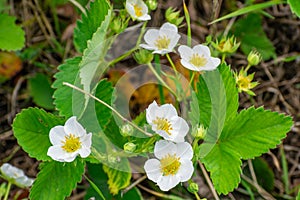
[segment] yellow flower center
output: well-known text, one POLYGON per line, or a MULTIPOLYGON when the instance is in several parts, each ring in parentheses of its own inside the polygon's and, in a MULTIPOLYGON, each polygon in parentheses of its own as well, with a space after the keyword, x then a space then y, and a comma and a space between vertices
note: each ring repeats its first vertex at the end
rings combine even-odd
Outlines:
POLYGON ((81 147, 81 143, 79 137, 75 137, 73 134, 69 134, 71 135, 65 136, 65 141, 62 141, 63 144, 62 149, 69 153, 75 152, 77 150, 81 147))
POLYGON ((163 36, 159 36, 155 42, 155 46, 159 49, 157 50, 166 49, 167 49, 169 45, 171 40, 165 35, 163 36))
POLYGON ((195 66, 198 67, 202 67, 207 63, 207 59, 205 57, 201 56, 197 53, 196 53, 192 55, 189 62, 195 66))
POLYGON ((153 122, 157 127, 157 130, 161 130, 165 131, 168 135, 171 135, 170 131, 173 130, 173 129, 170 122, 166 119, 165 118, 161 118, 157 117, 155 121, 154 119, 153 122))
POLYGON ((237 80, 237 84, 240 90, 245 91, 249 90, 250 88, 251 90, 251 81, 249 77, 247 76, 239 76, 237 80))
POLYGON ((135 14, 137 17, 141 17, 143 15, 142 10, 142 8, 136 4, 133 5, 135 13, 135 14))
POLYGON ((174 175, 178 172, 179 169, 181 164, 178 157, 176 157, 176 154, 172 155, 168 154, 160 160, 160 165, 161 171, 163 174, 163 176, 174 175))

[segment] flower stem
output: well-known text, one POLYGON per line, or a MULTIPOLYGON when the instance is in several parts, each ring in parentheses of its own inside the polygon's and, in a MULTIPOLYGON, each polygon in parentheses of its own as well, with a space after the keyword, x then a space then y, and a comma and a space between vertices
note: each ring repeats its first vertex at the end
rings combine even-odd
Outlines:
MULTIPOLYGON (((163 88, 161 84, 163 83, 159 84, 158 86, 160 98, 160 102, 161 104, 165 104, 165 98, 163 88)), ((156 69, 160 69, 161 68, 160 63, 160 59, 159 55, 155 55, 155 63, 156 69)), ((157 70, 159 75, 161 75, 159 70, 157 70)))
POLYGON ((197 200, 201 200, 201 199, 196 191, 195 193, 194 191, 194 194, 197 200))
POLYGON ((127 57, 139 48, 139 45, 141 41, 143 34, 144 34, 147 23, 147 20, 143 25, 139 36, 136 43, 135 47, 134 47, 120 56, 116 58, 110 62, 109 62, 108 66, 111 66, 117 63, 127 57))
POLYGON ((191 76, 190 78, 189 87, 190 85, 193 89, 194 84, 193 83, 195 75, 195 72, 193 71, 191 76))
POLYGON ((9 193, 12 183, 9 181, 7 186, 6 193, 5 192, 4 200, 7 200, 8 198, 9 193))
POLYGON ((251 66, 252 65, 248 64, 244 71, 246 73, 249 69, 251 66))
POLYGON ((69 83, 65 82, 63 82, 63 85, 65 85, 78 91, 82 93, 87 95, 93 99, 97 101, 108 108, 124 121, 128 123, 135 128, 146 135, 150 137, 152 137, 152 134, 145 131, 135 124, 124 117, 116 110, 108 104, 107 103, 103 101, 91 94, 69 83))
POLYGON ((213 185, 207 172, 203 165, 199 160, 198 163, 205 178, 214 197, 215 200, 220 200, 220 199, 217 194, 213 185))
POLYGON ((166 56, 173 69, 175 73, 176 77, 178 77, 178 73, 174 63, 169 55, 170 54, 166 54, 166 56))
POLYGON ((156 77, 163 85, 165 87, 176 97, 177 96, 176 94, 166 83, 159 75, 156 71, 151 63, 148 63, 148 65, 150 69, 156 77))
POLYGON ((224 53, 223 52, 222 57, 221 64, 223 64, 225 62, 226 54, 224 53))
POLYGON ((93 180, 90 180, 85 174, 84 176, 88 182, 89 182, 92 187, 99 195, 103 200, 107 200, 106 199, 101 191, 97 186, 96 184, 91 181, 93 180))

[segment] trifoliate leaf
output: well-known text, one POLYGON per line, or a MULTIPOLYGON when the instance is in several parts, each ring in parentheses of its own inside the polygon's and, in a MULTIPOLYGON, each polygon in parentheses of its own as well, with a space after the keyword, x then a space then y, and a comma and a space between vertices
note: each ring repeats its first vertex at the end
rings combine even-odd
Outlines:
POLYGON ((82 14, 82 20, 77 22, 77 26, 74 30, 74 43, 76 48, 79 52, 83 52, 85 48, 86 49, 87 45, 87 41, 91 39, 93 35, 104 20, 106 15, 108 14, 109 7, 110 7, 107 1, 108 0, 97 0, 95 1, 90 3, 90 9, 87 11, 87 15, 82 14))
POLYGON ((68 163, 62 163, 53 161, 51 162, 41 163, 40 166, 41 169, 31 189, 30 194, 30 199, 49 200, 49 199, 54 200, 60 200, 64 199, 69 196, 74 188, 76 187, 77 183, 81 181, 82 176, 84 172, 85 163, 79 159, 74 162, 68 163))
POLYGON ((33 100, 35 103, 37 105, 46 109, 54 109, 54 106, 52 96, 54 91, 53 88, 51 88, 50 80, 49 79, 46 75, 39 73, 33 77, 29 79, 29 85, 30 93, 33 98, 33 100))
POLYGON ((103 169, 104 171, 108 176, 108 183, 110 192, 114 195, 118 194, 119 190, 127 187, 130 183, 131 176, 129 163, 127 159, 127 162, 124 162, 122 168, 123 166, 123 170, 122 171, 103 165, 103 169))
POLYGON ((234 118, 226 123, 219 138, 217 137, 217 133, 215 133, 216 142, 210 141, 205 141, 200 147, 200 155, 206 155, 201 159, 211 174, 211 178, 218 193, 226 194, 238 186, 241 169, 240 170, 241 160, 239 159, 249 159, 267 152, 270 148, 275 148, 285 136, 290 129, 293 123, 291 118, 278 113, 269 111, 262 108, 256 109, 252 107, 242 111, 234 118))
POLYGON ((53 115, 53 114, 45 112, 44 110, 36 108, 29 108, 24 110, 17 115, 12 125, 13 129, 14 135, 17 139, 19 145, 28 153, 30 157, 36 158, 38 160, 46 161, 50 161, 51 159, 47 154, 48 149, 51 145, 49 138, 49 133, 51 128, 55 126, 64 124, 64 120, 53 115))
POLYGON ((293 13, 295 13, 300 19, 300 1, 296 0, 289 0, 287 1, 290 6, 291 9, 293 13))
POLYGON ((0 14, 0 50, 4 50, 9 51, 14 50, 12 51, 19 50, 24 47, 25 41, 25 34, 21 27, 16 25, 15 22, 16 18, 14 16, 10 16, 6 14, 0 14))
POLYGON ((261 16, 257 14, 250 14, 245 18, 240 19, 236 22, 234 27, 233 28, 233 34, 238 38, 241 40, 241 48, 245 55, 248 55, 251 51, 252 50, 256 49, 262 56, 263 60, 267 60, 276 56, 275 49, 272 43, 268 38, 262 27, 262 23, 261 16))
POLYGON ((52 87, 56 89, 53 96, 55 98, 54 103, 59 111, 59 114, 68 118, 74 115, 73 112, 73 89, 67 86, 63 85, 63 82, 67 82, 73 84, 74 84, 79 72, 79 64, 82 58, 78 57, 74 57, 74 58, 66 60, 64 64, 63 64, 58 67, 59 72, 57 72, 54 76, 56 79, 53 84, 52 87))

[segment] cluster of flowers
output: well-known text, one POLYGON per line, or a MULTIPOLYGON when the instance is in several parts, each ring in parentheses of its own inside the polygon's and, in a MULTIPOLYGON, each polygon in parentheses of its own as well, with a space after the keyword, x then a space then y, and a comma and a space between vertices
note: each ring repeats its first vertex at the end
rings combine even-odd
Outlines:
MULTIPOLYGON (((154 51, 151 53, 155 53, 163 55, 172 52, 176 46, 181 36, 178 33, 178 29, 176 25, 175 25, 168 22, 163 24, 159 30, 155 29, 150 29, 145 33, 144 38, 146 44, 141 44, 140 47, 149 50, 154 51)), ((216 69, 221 62, 219 58, 211 57, 210 49, 206 46, 201 44, 199 44, 191 48, 185 45, 180 45, 178 49, 181 59, 181 64, 188 69, 194 71, 210 71, 216 69)), ((148 8, 145 3, 141 0, 126 0, 126 9, 133 19, 136 19, 142 21, 150 20, 151 18, 148 14, 148 8)))
POLYGON ((184 138, 189 131, 189 127, 187 123, 183 118, 179 117, 175 108, 172 104, 165 104, 160 106, 159 107, 155 101, 146 109, 146 121, 152 126, 152 130, 164 138, 164 140, 156 141, 154 149, 154 154, 155 158, 150 159, 146 161, 144 168, 148 178, 156 183, 162 191, 167 191, 176 186, 178 183, 188 181, 191 177, 194 171, 193 164, 191 160, 193 157, 193 150, 190 144, 184 141, 184 138))

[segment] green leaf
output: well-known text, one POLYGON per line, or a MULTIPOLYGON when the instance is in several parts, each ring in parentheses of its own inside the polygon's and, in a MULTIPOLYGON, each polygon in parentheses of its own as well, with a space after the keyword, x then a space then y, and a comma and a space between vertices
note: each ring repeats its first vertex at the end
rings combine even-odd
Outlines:
POLYGON ((50 110, 54 109, 54 106, 52 97, 54 90, 51 86, 49 78, 46 75, 39 73, 33 77, 29 79, 29 87, 32 98, 33 96, 33 101, 39 106, 50 110))
POLYGON ((258 11, 262 9, 266 8, 279 4, 283 3, 282 1, 276 0, 272 0, 272 1, 256 4, 245 7, 237 10, 224 16, 217 19, 209 23, 211 24, 227 19, 238 16, 246 14, 251 12, 258 11))
POLYGON ((3 50, 9 51, 13 50, 14 51, 19 50, 24 47, 25 43, 25 34, 21 27, 16 25, 15 23, 16 17, 7 15, 8 14, 0 14, 0 28, 1 26, 0 33, 0 49, 3 50))
MULTIPOLYGON (((242 163, 239 156, 238 152, 235 151, 235 149, 230 148, 222 143, 218 143, 220 144, 215 144, 211 151, 202 159, 201 159, 204 164, 206 168, 210 173, 210 176, 213 182, 215 188, 219 194, 221 193, 226 194, 230 191, 237 187, 240 181, 241 165, 242 163)), ((204 145, 212 145, 205 143, 200 147, 205 148, 204 145)), ((206 148, 211 148, 210 146, 206 148)))
MULTIPOLYGON (((200 112, 200 123, 204 125, 208 130, 208 140, 215 140, 221 132, 223 127, 224 123, 230 120, 237 115, 238 101, 238 92, 236 87, 235 80, 229 66, 223 64, 218 67, 218 70, 213 71, 204 73, 200 78, 197 88, 198 92, 197 93, 198 101, 200 112)), ((196 110, 192 109, 192 112, 198 111, 196 110)))
POLYGON ((30 191, 30 199, 49 200, 49 199, 54 200, 60 200, 64 199, 70 195, 73 189, 76 187, 77 183, 81 181, 84 171, 85 163, 78 159, 74 162, 68 163, 62 163, 53 161, 51 162, 41 163, 40 166, 41 169, 30 191))
POLYGON ((119 190, 122 189, 126 188, 130 183, 131 176, 129 163, 128 161, 122 164, 124 165, 122 166, 124 170, 120 171, 110 167, 103 165, 103 169, 104 171, 108 176, 108 183, 110 192, 114 195, 118 194, 119 190))
MULTIPOLYGON (((193 127, 197 127, 198 123, 199 125, 200 113, 199 115, 200 111, 198 101, 197 95, 193 90, 191 97, 190 108, 190 112, 188 114, 189 120, 192 126, 193 127)), ((207 104, 210 105, 210 102, 207 104)))
POLYGON ((225 126, 220 138, 220 142, 225 143, 232 148, 239 152, 240 156, 244 159, 248 159, 253 158, 259 156, 263 153, 267 153, 269 149, 276 147, 286 135, 286 134, 290 129, 293 124, 291 118, 278 113, 265 110, 261 107, 257 109, 252 107, 248 109, 241 111, 237 117, 233 119, 231 123, 225 126))
POLYGON ((86 15, 82 14, 82 19, 81 21, 77 21, 77 26, 74 30, 74 43, 76 48, 79 52, 83 52, 85 48, 86 49, 87 45, 87 41, 91 39, 93 35, 104 20, 106 15, 107 15, 109 10, 110 6, 106 0, 97 0, 95 1, 90 3, 90 8, 86 15))
POLYGON ((296 200, 300 200, 300 189, 299 187, 298 193, 296 199, 296 200))
POLYGON ((271 167, 268 164, 265 160, 259 157, 257 158, 256 158, 251 162, 253 162, 253 166, 257 179, 258 183, 265 189, 270 192, 273 191, 274 187, 274 174, 271 167))
POLYGON ((13 128, 14 135, 17 139, 19 145, 28 153, 30 157, 36 158, 38 160, 46 161, 50 161, 51 159, 47 154, 48 149, 51 145, 49 138, 49 133, 51 128, 57 125, 62 125, 64 122, 64 120, 53 115, 53 114, 45 112, 44 110, 36 108, 29 108, 25 109, 20 113, 15 118, 12 126, 13 128))
POLYGON ((272 43, 268 38, 265 33, 262 27, 262 21, 260 15, 256 14, 252 13, 254 14, 250 14, 246 17, 238 20, 235 24, 233 28, 233 34, 238 38, 241 40, 241 48, 244 54, 247 55, 249 54, 251 50, 256 49, 262 56, 263 60, 268 60, 268 59, 276 57, 275 49, 272 43))
POLYGON ((295 13, 300 19, 300 1, 296 0, 289 0, 287 1, 290 6, 293 13, 295 13))
MULTIPOLYGON (((109 192, 108 183, 107 185, 108 178, 107 174, 103 171, 103 168, 101 164, 89 164, 88 162, 88 173, 90 177, 92 180, 102 192, 104 196, 106 199, 110 199, 127 200, 136 200, 143 199, 141 194, 139 190, 135 187, 130 190, 124 194, 123 195, 119 194, 119 195, 113 197, 109 192)), ((95 197, 97 199, 102 199, 92 187, 89 187, 86 194, 84 199, 87 200, 91 197, 95 197)))
POLYGON ((55 98, 54 103, 59 112, 60 116, 64 116, 67 118, 73 116, 73 93, 74 93, 73 89, 67 86, 63 85, 63 82, 67 82, 73 84, 74 84, 79 72, 79 64, 82 58, 78 57, 74 57, 74 58, 66 60, 64 64, 60 65, 58 68, 59 72, 57 72, 54 76, 56 79, 53 84, 52 87, 56 89, 53 96, 55 98))
MULTIPOLYGON (((109 48, 109 41, 106 37, 107 30, 108 30, 111 17, 111 10, 109 10, 107 15, 105 19, 97 30, 93 35, 92 39, 88 41, 87 48, 84 50, 82 60, 79 65, 80 69, 79 71, 79 75, 81 79, 81 83, 85 91, 90 93, 94 88, 108 66, 108 65, 104 58, 109 48)), ((85 105, 82 112, 84 111, 88 103, 89 96, 86 95, 85 98, 86 98, 85 105)))
POLYGON ((204 155, 201 151, 205 151, 205 156, 202 160, 209 172, 210 171, 213 182, 218 193, 226 194, 238 186, 240 174, 241 159, 247 159, 252 158, 266 152, 271 148, 275 148, 277 144, 279 144, 291 127, 293 123, 291 118, 278 113, 269 111, 262 108, 256 109, 252 107, 242 111, 234 118, 226 123, 219 138, 215 142, 211 141, 207 141, 200 146, 200 154, 204 155))

